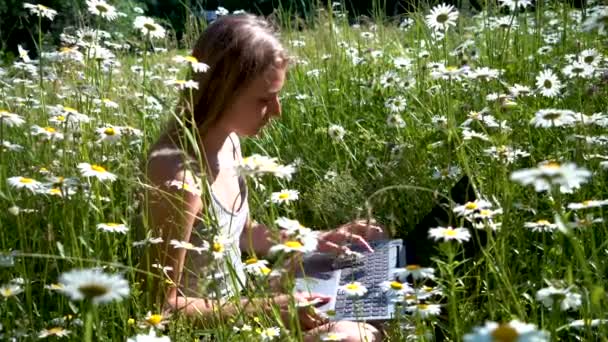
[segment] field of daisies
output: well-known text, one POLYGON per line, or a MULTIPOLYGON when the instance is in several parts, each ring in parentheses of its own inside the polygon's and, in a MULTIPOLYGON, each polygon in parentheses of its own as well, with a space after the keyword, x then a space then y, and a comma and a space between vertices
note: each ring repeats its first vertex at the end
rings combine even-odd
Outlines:
MULTIPOLYGON (((388 299, 397 303, 396 319, 383 327, 386 340, 519 341, 594 341, 608 338, 607 256, 608 154, 608 6, 589 0, 585 9, 571 9, 566 3, 523 0, 501 0, 477 14, 440 3, 398 20, 368 20, 352 25, 337 3, 320 10, 304 31, 282 29, 281 38, 293 57, 282 99, 283 115, 257 139, 244 141, 244 164, 234 166, 248 176, 253 217, 275 229, 288 229, 293 240, 274 249, 281 255, 314 249, 303 236, 315 229, 328 229, 350 220, 372 215, 398 238, 411 239, 414 225, 465 174, 474 186, 476 201, 450 205, 457 219, 451 227, 433 227, 417 241, 431 256, 426 264, 408 266, 381 284, 388 299), (478 253, 464 253, 481 235, 485 238, 478 253)), ((142 217, 145 181, 142 169, 145 154, 174 111, 179 92, 199 86, 188 78, 190 69, 204 71, 207 66, 176 46, 169 29, 137 7, 128 16, 102 0, 89 0, 84 26, 64 30, 59 47, 43 43, 44 32, 38 32, 41 56, 20 47, 17 58, 0 66, 0 340, 144 341, 241 340, 299 340, 301 332, 283 323, 274 312, 218 318, 203 326, 166 312, 142 290, 142 253, 160 240, 142 217), (132 32, 113 32, 118 27, 129 27, 132 32)), ((245 264, 255 290, 247 295, 265 297, 268 281, 285 271, 270 260, 250 259, 245 264)), ((42 5, 25 4, 24 13, 34 26, 63 15, 42 5)), ((189 249, 223 258, 220 238, 202 246, 171 240, 172 247, 189 249)), ((351 296, 366 296, 366 288, 354 282, 341 289, 351 296)), ((164 278, 165 265, 156 265, 148 277, 164 278)), ((203 27, 193 25, 184 39, 193 41, 203 27)), ((341 335, 320 335, 321 340, 341 341, 341 335)))

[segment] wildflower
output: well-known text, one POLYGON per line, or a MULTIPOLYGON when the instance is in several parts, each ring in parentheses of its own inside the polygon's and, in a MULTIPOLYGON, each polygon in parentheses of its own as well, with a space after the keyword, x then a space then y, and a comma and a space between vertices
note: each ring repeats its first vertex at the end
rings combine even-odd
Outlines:
POLYGON ((584 319, 580 319, 578 320, 574 320, 568 324, 571 327, 576 328, 580 328, 593 327, 597 326, 601 324, 604 324, 608 322, 608 320, 604 319, 590 319, 582 320, 584 319))
POLYGON ((398 281, 385 281, 379 284, 379 285, 383 292, 389 297, 403 296, 404 294, 412 292, 413 290, 407 283, 398 281))
POLYGON ((584 168, 579 168, 573 163, 567 163, 563 165, 553 162, 545 162, 539 164, 538 168, 524 169, 515 171, 511 174, 510 179, 525 186, 531 184, 535 186, 535 191, 540 192, 550 190, 552 186, 559 186, 560 192, 565 193, 570 193, 575 189, 579 188, 582 183, 586 183, 591 174, 591 172, 584 168))
POLYGON ((0 286, 0 295, 5 298, 7 298, 15 296, 23 292, 23 288, 18 284, 13 283, 10 283, 0 286))
POLYGON ((351 282, 346 284, 339 287, 340 292, 341 291, 349 297, 363 297, 367 292, 367 288, 359 282, 351 282))
POLYGON ((458 18, 458 11, 451 5, 441 4, 437 5, 431 9, 431 13, 426 16, 426 23, 428 27, 434 30, 440 30, 444 31, 448 30, 449 26, 456 26, 456 22, 458 18))
POLYGON ((100 230, 107 232, 113 232, 118 233, 125 234, 129 231, 128 227, 124 224, 120 223, 101 223, 97 225, 97 229, 100 230))
POLYGON ((260 260, 254 257, 253 257, 246 260, 244 265, 245 271, 251 274, 256 275, 261 275, 266 276, 270 274, 271 270, 268 266, 269 262, 266 260, 260 260))
POLYGON ((130 290, 128 282, 124 279, 122 275, 107 274, 99 269, 78 269, 63 273, 60 277, 60 282, 63 287, 60 291, 75 301, 86 299, 92 300, 93 304, 99 304, 111 302, 115 300, 121 300, 129 295, 130 290))
POLYGON ((437 304, 415 304, 417 305, 407 306, 406 311, 410 312, 415 315, 417 315, 421 318, 424 319, 435 316, 439 315, 441 312, 441 306, 437 304))
POLYGON ((57 14, 57 11, 43 5, 39 4, 36 5, 28 3, 24 3, 23 6, 24 8, 29 10, 31 14, 36 15, 43 18, 45 17, 52 21, 57 14))
POLYGON ((475 327, 472 333, 465 334, 463 338, 464 342, 500 341, 522 341, 549 342, 549 334, 544 331, 540 331, 536 329, 535 325, 521 322, 518 320, 513 320, 508 323, 485 322, 487 323, 481 327, 475 327))
POLYGON ((562 86, 562 84, 558 77, 549 69, 544 69, 536 78, 536 85, 539 91, 543 96, 552 98, 553 97, 557 97, 560 93, 562 86))
POLYGON ((213 243, 210 244, 210 250, 214 259, 218 260, 223 258, 224 256, 226 246, 230 244, 230 240, 227 239, 223 237, 217 236, 213 238, 213 243))
POLYGON ((608 200, 587 200, 580 203, 569 203, 567 207, 569 208, 567 209, 577 210, 591 208, 596 208, 608 205, 608 200))
POLYGON ((567 77, 571 79, 576 77, 583 78, 590 78, 594 75, 595 68, 590 64, 578 61, 575 61, 565 66, 562 70, 562 73, 567 77))
POLYGON ((409 275, 415 280, 426 279, 435 279, 434 272, 435 272, 434 268, 426 267, 422 267, 419 265, 414 264, 410 264, 403 268, 398 268, 393 270, 393 275, 397 277, 401 281, 405 281, 409 275))
POLYGON ((270 328, 265 328, 259 331, 261 341, 270 341, 274 340, 280 336, 280 328, 278 327, 268 327, 270 328))
POLYGON ((402 112, 406 107, 406 103, 407 105, 406 99, 402 96, 401 95, 387 99, 385 103, 385 107, 392 113, 397 113, 402 112))
POLYGON ((434 238, 436 242, 441 239, 445 242, 449 241, 454 240, 460 243, 466 241, 468 241, 471 237, 470 232, 465 228, 460 227, 458 228, 453 228, 449 226, 447 227, 439 227, 433 228, 429 230, 429 237, 434 238))
POLYGON ((534 118, 529 122, 536 127, 558 127, 571 125, 576 122, 575 113, 569 110, 551 109, 542 109, 537 111, 534 118))
POLYGON ((127 339, 127 342, 171 342, 171 338, 167 336, 163 336, 157 337, 154 329, 150 329, 149 333, 147 335, 143 334, 139 334, 133 337, 127 339))
POLYGON ((42 184, 34 179, 25 177, 17 176, 13 177, 11 177, 7 179, 7 183, 12 187, 18 189, 26 189, 30 191, 34 192, 39 189, 42 185, 42 184))
POLYGON ((100 137, 99 142, 108 142, 113 143, 119 141, 121 138, 121 131, 119 127, 107 126, 106 127, 102 127, 97 129, 96 131, 99 136, 100 137))
POLYGON ((501 7, 505 7, 512 11, 515 11, 519 8, 524 9, 532 4, 532 0, 499 0, 500 5, 501 7))
POLYGON ((345 134, 345 130, 342 126, 334 124, 329 126, 328 131, 329 136, 335 141, 342 141, 345 134))
POLYGON ((177 63, 185 63, 189 64, 192 68, 194 72, 199 73, 199 72, 203 73, 209 70, 209 66, 206 64, 198 61, 196 57, 192 56, 178 56, 180 55, 173 57, 173 61, 177 63))
POLYGON ((554 231, 557 227, 557 225, 548 221, 549 220, 541 219, 534 222, 528 222, 524 223, 524 227, 536 232, 549 232, 554 231))
POLYGON ((509 87, 509 91, 512 96, 514 97, 527 96, 531 94, 532 92, 530 88, 531 87, 521 85, 519 84, 514 84, 513 86, 509 87))
POLYGON ((463 129, 462 131, 463 139, 466 140, 472 140, 473 138, 477 138, 481 140, 487 141, 491 141, 487 134, 482 133, 469 129, 463 129))
POLYGON ((197 247, 192 244, 192 243, 184 241, 180 241, 173 239, 169 242, 174 248, 179 249, 185 249, 191 251, 195 251, 199 253, 200 254, 204 251, 208 250, 209 246, 205 244, 202 245, 204 246, 197 247))
POLYGON ((292 201, 298 200, 299 196, 299 192, 296 190, 286 189, 284 189, 279 192, 273 192, 271 195, 271 200, 273 203, 280 204, 284 203, 288 204, 292 201))
POLYGON ((484 209, 489 209, 492 205, 491 203, 485 200, 477 199, 477 200, 468 202, 463 205, 456 206, 453 210, 456 215, 460 216, 470 216, 484 209))
POLYGON ((118 177, 116 175, 108 171, 103 167, 99 165, 86 163, 78 163, 78 167, 82 175, 83 176, 89 178, 96 178, 101 181, 105 181, 107 180, 111 182, 115 181, 118 177))
POLYGON ((86 3, 88 7, 88 10, 91 14, 99 16, 109 21, 112 21, 118 17, 118 14, 115 7, 107 3, 103 0, 87 0, 86 3))
POLYGON ((149 327, 155 329, 162 330, 166 327, 165 326, 169 321, 161 314, 153 314, 149 311, 146 315, 140 327, 143 328, 149 327))
POLYGON ((418 300, 425 300, 432 297, 437 295, 439 296, 443 295, 443 294, 442 290, 438 287, 432 287, 423 285, 419 288, 414 289, 414 294, 418 300))
POLYGON ((303 225, 297 220, 290 219, 285 217, 280 217, 274 221, 275 223, 286 231, 288 235, 299 235, 309 233, 311 230, 303 225))
POLYGON ((480 67, 482 68, 475 69, 470 71, 470 72, 467 76, 471 79, 479 80, 484 81, 488 81, 493 79, 497 79, 500 75, 501 74, 501 70, 493 69, 486 67, 480 67))
POLYGON ((275 245, 270 248, 269 253, 272 254, 279 252, 289 253, 294 252, 307 253, 316 250, 318 241, 314 235, 306 235, 300 237, 297 239, 290 239, 282 243, 275 245))
POLYGON ((582 297, 580 294, 572 292, 570 288, 562 289, 556 288, 552 286, 539 290, 536 294, 536 299, 542 303, 547 309, 552 309, 555 304, 559 303, 560 311, 566 311, 570 309, 577 310, 582 304, 582 297))
POLYGON ((344 341, 347 337, 347 335, 343 333, 335 333, 331 332, 329 333, 325 333, 321 335, 320 336, 320 340, 323 341, 344 341))
POLYGON ((31 128, 31 134, 34 136, 40 136, 45 140, 62 140, 64 137, 64 135, 56 130, 55 128, 51 127, 43 127, 45 128, 35 125, 34 124, 31 128))
POLYGON ((592 214, 588 214, 581 218, 575 215, 573 225, 576 228, 586 228, 590 227, 595 223, 600 223, 604 221, 603 218, 595 218, 592 214))
POLYGON ((590 49, 586 49, 580 52, 579 56, 578 56, 577 60, 583 63, 587 64, 591 66, 598 66, 601 60, 601 55, 596 49, 592 48, 590 49))
POLYGON ((187 180, 185 181, 172 180, 167 182, 167 186, 176 188, 177 189, 186 191, 196 196, 201 196, 202 192, 202 190, 199 185, 195 184, 192 184, 195 182, 187 180))
POLYGON ((143 16, 137 16, 134 21, 134 27, 139 30, 140 30, 143 35, 152 38, 164 38, 165 34, 165 30, 162 26, 158 24, 151 18, 143 16))
POLYGON ((72 331, 65 329, 61 327, 54 327, 49 329, 44 329, 39 333, 38 337, 41 338, 45 338, 51 336, 61 337, 65 337, 69 335, 72 331))
POLYGON ((177 80, 169 80, 165 81, 165 84, 174 86, 178 89, 180 90, 189 89, 198 89, 199 85, 197 81, 191 80, 181 80, 175 79, 177 80))
POLYGON ((510 146, 500 145, 502 146, 493 146, 490 148, 484 150, 484 154, 485 153, 494 158, 506 164, 510 164, 514 162, 518 159, 523 157, 527 157, 531 154, 520 149, 514 148, 510 146))
POLYGON ((388 126, 394 128, 402 128, 406 126, 406 124, 402 117, 398 114, 392 114, 387 117, 387 121, 386 121, 388 126))

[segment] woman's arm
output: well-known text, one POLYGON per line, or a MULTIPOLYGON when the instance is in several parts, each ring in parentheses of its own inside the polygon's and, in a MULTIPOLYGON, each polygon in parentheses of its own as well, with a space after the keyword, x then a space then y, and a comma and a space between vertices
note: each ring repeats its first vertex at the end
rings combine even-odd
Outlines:
POLYGON ((241 250, 260 257, 265 257, 268 253, 270 248, 277 243, 285 242, 288 237, 284 230, 282 230, 277 233, 273 233, 266 225, 256 222, 248 218, 247 222, 240 237, 240 246, 241 250))

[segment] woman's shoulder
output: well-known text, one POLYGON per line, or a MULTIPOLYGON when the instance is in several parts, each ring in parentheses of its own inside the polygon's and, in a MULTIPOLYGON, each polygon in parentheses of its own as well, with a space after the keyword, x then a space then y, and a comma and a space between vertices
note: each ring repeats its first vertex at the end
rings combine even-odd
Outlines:
POLYGON ((161 139, 152 146, 146 160, 145 171, 149 182, 153 185, 163 185, 173 180, 179 180, 185 177, 190 178, 199 173, 195 161, 185 151, 171 142, 161 139))

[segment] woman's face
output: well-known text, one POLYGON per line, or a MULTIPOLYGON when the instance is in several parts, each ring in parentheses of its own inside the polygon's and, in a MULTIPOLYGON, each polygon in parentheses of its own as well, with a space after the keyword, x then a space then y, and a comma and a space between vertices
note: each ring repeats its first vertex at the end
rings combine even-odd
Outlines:
POLYGON ((255 136, 272 118, 281 114, 281 106, 278 97, 278 95, 283 86, 285 80, 286 68, 270 68, 269 70, 256 78, 241 93, 223 114, 219 124, 228 130, 236 133, 241 136, 255 136))

